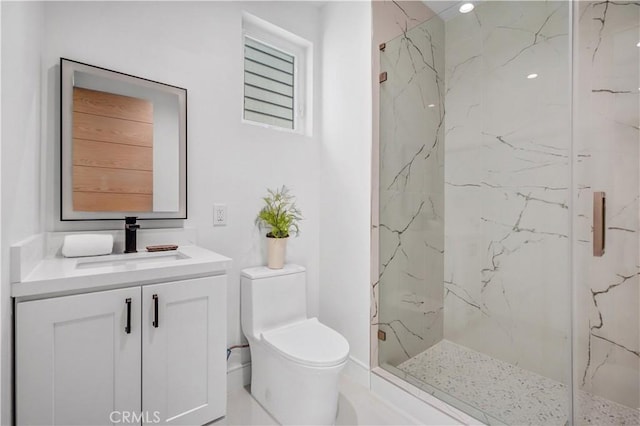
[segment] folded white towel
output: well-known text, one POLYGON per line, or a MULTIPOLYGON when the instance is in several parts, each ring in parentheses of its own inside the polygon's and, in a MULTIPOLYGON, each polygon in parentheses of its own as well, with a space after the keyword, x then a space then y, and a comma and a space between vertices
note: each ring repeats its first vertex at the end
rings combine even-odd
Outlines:
POLYGON ((113 249, 113 236, 110 234, 77 234, 65 236, 62 251, 63 256, 68 257, 75 257, 92 256, 110 254, 113 249))

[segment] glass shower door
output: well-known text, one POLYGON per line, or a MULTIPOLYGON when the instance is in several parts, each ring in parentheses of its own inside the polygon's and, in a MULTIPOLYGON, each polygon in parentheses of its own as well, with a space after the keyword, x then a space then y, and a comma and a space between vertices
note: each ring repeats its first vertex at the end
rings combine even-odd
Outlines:
POLYGON ((640 74, 640 8, 638 2, 579 2, 575 4, 574 23, 574 206, 575 305, 574 314, 574 387, 576 424, 621 425, 640 425, 640 337, 639 246, 640 112, 639 108, 640 74), (599 232, 604 235, 604 255, 594 255, 593 238, 599 232), (594 204, 593 193, 603 192, 605 199, 603 220, 598 217, 600 212, 594 204))
POLYGON ((490 424, 564 424, 571 419, 571 95, 570 2, 496 2, 479 2, 471 13, 462 14, 454 6, 386 43, 380 54, 381 69, 387 76, 380 86, 380 120, 379 327, 385 339, 378 342, 380 366, 490 424))

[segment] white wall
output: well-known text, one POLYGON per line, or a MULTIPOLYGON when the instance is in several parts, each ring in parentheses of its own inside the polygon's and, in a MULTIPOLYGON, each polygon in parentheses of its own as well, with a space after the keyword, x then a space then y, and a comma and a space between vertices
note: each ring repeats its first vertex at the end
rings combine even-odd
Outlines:
POLYGON ((371 110, 371 5, 367 2, 331 2, 322 7, 323 25, 322 101, 323 105, 321 174, 320 237, 320 319, 343 334, 350 343, 351 358, 367 370, 369 365, 370 254, 371 146, 372 115, 371 110))
MULTIPOLYGON (((11 39, 12 50, 3 53, 3 62, 17 63, 8 53, 25 55, 34 62, 29 70, 11 65, 11 90, 20 91, 21 102, 10 111, 14 132, 3 132, 3 207, 3 229, 14 229, 3 237, 3 250, 21 238, 45 230, 93 229, 123 226, 119 221, 78 223, 58 221, 59 95, 59 57, 64 57, 188 88, 189 219, 183 225, 196 228, 200 245, 234 258, 228 293, 228 344, 241 343, 239 304, 239 275, 242 268, 262 263, 265 255, 264 239, 253 224, 266 188, 287 184, 297 196, 305 218, 300 237, 290 240, 288 261, 305 265, 308 270, 308 306, 311 315, 317 315, 348 337, 353 358, 365 368, 369 365, 369 259, 371 130, 371 79, 371 55, 370 50, 371 18, 370 5, 363 2, 330 3, 319 10, 317 2, 51 2, 12 7, 35 11, 42 6, 45 18, 18 19, 15 15, 3 29, 3 40, 11 39), (314 136, 304 136, 241 123, 243 79, 241 14, 244 10, 313 42, 314 136), (213 203, 228 204, 228 226, 212 228, 213 203), (30 51, 14 41, 22 32, 35 49, 42 38, 42 64, 38 64, 39 52, 27 56, 30 51), (38 146, 40 127, 40 94, 42 94, 42 149, 38 146), (321 69, 321 52, 330 66, 321 69), (26 35, 32 28, 43 36, 26 35), (324 126, 320 119, 323 112, 328 117, 324 126), (26 129, 32 132, 27 136, 18 134, 26 129), (328 83, 321 93, 321 79, 328 83), (320 264, 324 270, 321 285, 320 264), (27 95, 37 97, 32 103, 27 95), (320 225, 325 229, 321 239, 320 225)), ((231 369, 248 359, 246 350, 241 357, 235 352, 228 365, 231 369)), ((10 357, 3 351, 3 362, 8 364, 10 357)), ((159 225, 153 221, 142 226, 159 225)))
MULTIPOLYGON (((309 309, 313 315, 317 315, 318 298, 319 166, 320 139, 317 134, 310 137, 241 123, 243 87, 243 52, 241 32, 241 14, 244 10, 300 36, 317 45, 319 41, 319 11, 316 5, 307 3, 173 2, 58 2, 45 4, 46 16, 43 70, 46 77, 46 125, 47 175, 52 177, 47 184, 47 229, 68 229, 74 226, 105 226, 101 223, 79 224, 58 222, 57 196, 58 96, 58 58, 63 57, 187 88, 188 94, 188 217, 184 225, 197 229, 199 245, 233 258, 233 267, 229 274, 228 309, 228 345, 240 343, 242 339, 239 308, 239 275, 242 268, 264 263, 264 237, 255 229, 254 221, 267 187, 288 185, 296 196, 305 218, 301 225, 301 236, 290 241, 288 260, 308 267, 309 309), (228 207, 228 226, 213 228, 213 203, 226 203, 228 207)), ((231 369, 241 362, 240 352, 235 351, 229 363, 231 369)), ((315 76, 319 75, 319 49, 314 49, 315 76)), ((313 117, 318 121, 320 107, 316 100, 313 117)), ((112 222, 106 226, 121 227, 123 222, 112 222)), ((243 350, 243 361, 248 361, 248 350, 243 350)), ((142 227, 156 226, 156 222, 147 222, 142 227)))
POLYGON ((0 306, 1 317, 0 348, 1 365, 0 374, 0 423, 11 424, 11 366, 12 306, 10 297, 9 260, 9 244, 41 231, 40 197, 41 85, 40 63, 41 51, 43 9, 41 4, 21 2, 2 2, 1 8, 2 46, 2 70, 1 83, 2 87, 1 174, 1 228, 2 232, 0 306))

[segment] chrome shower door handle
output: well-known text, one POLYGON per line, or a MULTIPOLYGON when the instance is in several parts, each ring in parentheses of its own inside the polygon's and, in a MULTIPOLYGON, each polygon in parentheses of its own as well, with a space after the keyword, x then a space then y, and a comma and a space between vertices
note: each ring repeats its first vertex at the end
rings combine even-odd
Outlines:
POLYGON ((606 201, 605 192, 593 192, 593 256, 598 257, 602 257, 605 249, 605 215, 606 201))

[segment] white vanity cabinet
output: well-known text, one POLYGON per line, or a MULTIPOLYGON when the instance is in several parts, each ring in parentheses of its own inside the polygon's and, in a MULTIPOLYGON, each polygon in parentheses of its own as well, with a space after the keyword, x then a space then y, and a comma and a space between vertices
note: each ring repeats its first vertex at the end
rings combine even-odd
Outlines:
POLYGON ((129 288, 16 303, 16 404, 17 424, 50 425, 96 425, 109 423, 109 416, 112 411, 131 411, 140 412, 141 360, 141 329, 140 318, 141 296, 140 287, 129 288), (130 332, 125 331, 130 308, 130 332))
POLYGON ((170 282, 20 302, 16 303, 16 419, 18 424, 72 425, 137 424, 204 424, 225 415, 226 405, 226 274, 170 282))
POLYGON ((142 322, 142 409, 152 415, 159 413, 160 424, 176 424, 203 425, 225 414, 226 401, 226 275, 217 277, 199 278, 182 282, 151 285, 142 288, 143 311, 142 322))

